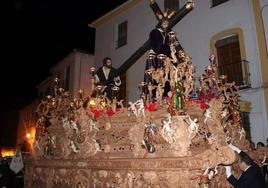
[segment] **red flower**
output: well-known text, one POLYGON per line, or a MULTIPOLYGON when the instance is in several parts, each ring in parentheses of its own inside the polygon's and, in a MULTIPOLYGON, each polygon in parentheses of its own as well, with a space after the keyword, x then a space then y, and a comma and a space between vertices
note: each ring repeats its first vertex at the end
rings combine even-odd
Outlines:
POLYGON ((203 110, 204 110, 208 107, 207 106, 205 103, 201 103, 200 105, 200 109, 203 110))
POLYGON ((94 119, 95 119, 99 118, 102 112, 102 110, 94 109, 92 109, 92 111, 94 115, 94 119))
POLYGON ((205 110, 207 107, 206 103, 201 100, 195 100, 195 103, 198 104, 201 110, 205 110))
POLYGON ((114 113, 112 109, 108 109, 107 111, 106 109, 106 112, 108 116, 112 116, 114 113))
POLYGON ((195 101, 197 104, 201 104, 203 102, 200 100, 196 100, 195 101))
POLYGON ((213 94, 211 90, 207 90, 205 91, 200 93, 199 98, 199 99, 203 101, 208 102, 216 96, 213 94))
POLYGON ((149 104, 145 106, 145 110, 147 110, 151 112, 152 111, 156 111, 157 110, 156 107, 157 103, 154 103, 153 102, 149 103, 149 104))

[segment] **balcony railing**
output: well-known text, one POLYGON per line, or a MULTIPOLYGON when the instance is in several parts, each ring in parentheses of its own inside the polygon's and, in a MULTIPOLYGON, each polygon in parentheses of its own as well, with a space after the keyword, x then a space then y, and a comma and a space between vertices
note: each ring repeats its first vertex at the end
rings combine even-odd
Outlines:
POLYGON ((241 60, 243 61, 228 64, 220 65, 218 66, 219 74, 220 75, 227 75, 227 78, 228 82, 233 82, 234 80, 241 90, 242 89, 251 87, 250 78, 249 66, 249 62, 245 60, 241 60))

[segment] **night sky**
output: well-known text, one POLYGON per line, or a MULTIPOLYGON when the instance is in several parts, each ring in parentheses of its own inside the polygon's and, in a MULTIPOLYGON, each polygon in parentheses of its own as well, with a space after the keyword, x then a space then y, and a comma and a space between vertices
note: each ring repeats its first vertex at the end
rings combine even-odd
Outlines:
POLYGON ((35 87, 43 80, 49 76, 49 69, 68 54, 75 48, 94 53, 94 45, 89 42, 94 40, 94 29, 89 29, 88 24, 119 5, 127 1, 125 0, 32 0, 16 0, 0 1, 1 23, 1 63, 1 90, 0 135, 0 146, 14 146, 16 141, 16 132, 18 117, 18 112, 20 108, 29 103, 32 99, 36 97, 36 91, 35 87))

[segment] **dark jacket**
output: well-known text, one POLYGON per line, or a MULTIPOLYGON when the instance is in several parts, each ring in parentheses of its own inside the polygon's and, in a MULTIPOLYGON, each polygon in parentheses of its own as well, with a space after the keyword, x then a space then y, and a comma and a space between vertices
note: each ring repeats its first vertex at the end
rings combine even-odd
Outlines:
POLYGON ((265 188, 265 181, 261 173, 260 167, 255 163, 253 163, 246 171, 242 173, 239 179, 237 179, 232 175, 227 179, 229 183, 233 185, 236 188, 265 188))
POLYGON ((168 32, 162 32, 157 29, 153 29, 150 33, 149 37, 150 41, 150 46, 154 51, 155 53, 160 54, 164 54, 169 57, 170 57, 170 50, 169 41, 169 37, 167 33, 168 32))
POLYGON ((113 67, 111 68, 109 73, 108 75, 108 79, 106 79, 106 78, 103 71, 102 67, 100 67, 97 71, 96 73, 99 79, 101 85, 107 86, 105 90, 103 91, 106 92, 108 98, 111 99, 112 97, 112 87, 114 86, 114 82, 113 80, 117 75, 118 77, 118 73, 117 69, 113 68, 113 67), (110 83, 106 82, 108 81, 112 81, 110 83))

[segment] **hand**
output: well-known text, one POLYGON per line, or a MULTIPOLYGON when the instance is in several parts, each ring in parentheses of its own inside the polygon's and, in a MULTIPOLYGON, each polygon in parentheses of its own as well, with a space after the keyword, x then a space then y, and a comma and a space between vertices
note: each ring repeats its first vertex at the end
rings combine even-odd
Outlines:
POLYGON ((121 81, 119 76, 117 77, 115 77, 114 80, 116 86, 120 86, 121 85, 121 81))
POLYGON ((262 162, 261 161, 262 165, 266 165, 266 161, 267 157, 265 155, 262 162))
POLYGON ((227 145, 231 148, 231 149, 235 151, 239 154, 241 151, 238 147, 235 146, 230 143, 230 144, 227 145))
POLYGON ((232 174, 231 171, 231 166, 224 166, 226 171, 226 175, 228 179, 232 174))

